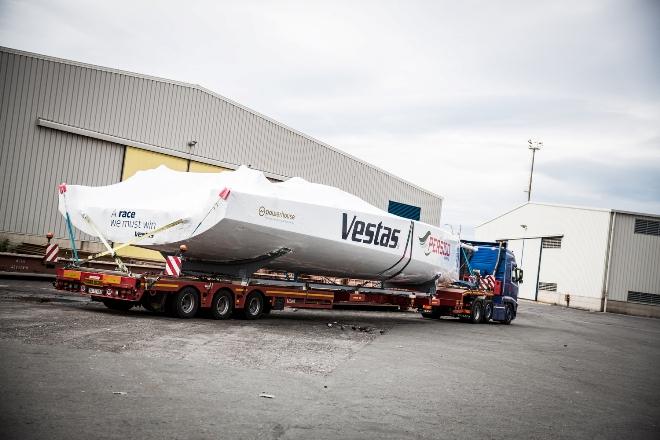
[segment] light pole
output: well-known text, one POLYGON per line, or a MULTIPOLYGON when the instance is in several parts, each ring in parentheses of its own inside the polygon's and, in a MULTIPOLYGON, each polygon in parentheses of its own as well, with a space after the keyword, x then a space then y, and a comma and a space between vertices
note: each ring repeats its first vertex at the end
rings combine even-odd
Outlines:
POLYGON ((528 147, 532 152, 532 157, 530 173, 528 190, 526 191, 528 195, 528 203, 531 199, 532 182, 534 165, 535 155, 536 151, 541 149, 543 142, 539 141, 532 141, 532 139, 528 139, 528 147))
POLYGON ((192 159, 192 155, 193 149, 197 143, 197 141, 196 140, 192 140, 188 142, 187 145, 189 148, 189 158, 187 162, 187 168, 186 172, 190 172, 190 170, 192 159))

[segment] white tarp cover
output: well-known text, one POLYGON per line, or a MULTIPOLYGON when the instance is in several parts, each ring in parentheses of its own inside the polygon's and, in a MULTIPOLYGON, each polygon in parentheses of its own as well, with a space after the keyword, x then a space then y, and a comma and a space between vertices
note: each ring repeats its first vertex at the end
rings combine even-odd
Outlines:
POLYGON ((272 183, 260 172, 242 166, 236 171, 213 173, 177 172, 162 166, 156 169, 140 172, 121 183, 100 187, 67 185, 67 191, 60 195, 59 210, 63 215, 68 211, 73 225, 84 232, 118 243, 128 242, 179 219, 185 219, 183 223, 144 239, 136 245, 170 254, 175 254, 182 243, 188 246, 186 257, 223 262, 256 258, 282 248, 289 248, 291 252, 271 262, 268 268, 323 275, 367 279, 389 279, 396 283, 424 283, 437 277, 442 281, 456 280, 458 276, 458 238, 444 230, 421 222, 408 220, 385 212, 350 194, 333 187, 308 182, 300 178, 293 178, 284 182, 272 183), (219 194, 227 189, 229 194, 225 201, 219 194))

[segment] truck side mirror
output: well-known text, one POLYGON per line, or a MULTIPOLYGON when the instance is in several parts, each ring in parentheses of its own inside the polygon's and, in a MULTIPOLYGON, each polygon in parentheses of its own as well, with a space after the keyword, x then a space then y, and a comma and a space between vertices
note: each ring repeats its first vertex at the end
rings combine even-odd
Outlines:
POLYGON ((512 280, 518 283, 518 284, 522 284, 523 282, 523 270, 519 268, 515 268, 514 271, 514 280, 512 280))

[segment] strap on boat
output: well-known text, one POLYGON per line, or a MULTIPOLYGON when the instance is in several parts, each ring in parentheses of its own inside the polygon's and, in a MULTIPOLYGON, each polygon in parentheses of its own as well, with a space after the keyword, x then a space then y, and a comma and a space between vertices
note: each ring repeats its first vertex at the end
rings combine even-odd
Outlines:
POLYGON ((466 264, 470 275, 473 275, 473 271, 466 253, 464 249, 463 248, 459 246, 460 249, 462 253, 466 264))
POLYGON ((76 266, 79 262, 79 259, 75 242, 75 234, 73 229, 72 224, 68 210, 66 201, 67 183, 61 183, 58 187, 59 192, 63 197, 66 221, 67 230, 71 243, 71 247, 73 254, 74 259, 76 266))
POLYGON ((71 246, 73 254, 74 260, 78 265, 79 259, 75 242, 75 235, 70 218, 68 211, 66 211, 66 221, 68 234, 71 242, 71 246))
POLYGON ((83 213, 81 215, 82 217, 94 231, 97 236, 99 237, 103 244, 113 257, 115 255, 114 251, 92 220, 87 214, 83 213))
MULTIPOLYGON (((119 256, 116 255, 116 250, 112 248, 103 235, 96 226, 90 217, 87 214, 83 213, 81 215, 82 217, 94 231, 95 233, 100 239, 107 250, 106 253, 108 253, 114 258, 115 262, 120 270, 125 273, 129 273, 128 269, 119 256)), ((88 257, 88 261, 92 259, 95 256, 88 257)))
POLYGON ((191 238, 210 214, 211 212, 215 210, 223 199, 220 196, 218 199, 209 210, 207 213, 194 229, 190 235, 191 238))
MULTIPOLYGON (((186 222, 184 219, 179 219, 168 224, 149 232, 130 241, 122 244, 113 248, 110 247, 100 233, 97 228, 93 227, 108 249, 108 250, 87 257, 87 261, 95 259, 103 256, 110 255, 114 257, 115 261, 120 260, 116 255, 116 251, 135 244, 136 243, 149 237, 186 222)), ((89 219, 90 225, 94 225, 89 219)), ((118 263, 121 269, 123 265, 118 263)), ((129 272, 126 267, 126 272, 129 272)))

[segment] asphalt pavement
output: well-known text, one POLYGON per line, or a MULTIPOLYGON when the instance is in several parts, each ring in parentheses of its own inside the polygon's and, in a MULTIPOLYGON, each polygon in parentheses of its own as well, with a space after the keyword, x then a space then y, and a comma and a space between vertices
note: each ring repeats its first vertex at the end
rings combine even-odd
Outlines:
POLYGON ((427 320, 412 312, 293 310, 275 312, 260 321, 216 321, 204 317, 182 320, 155 315, 139 308, 126 312, 111 311, 80 296, 55 291, 47 282, 0 278, 0 439, 127 439, 288 439, 519 438, 660 439, 660 320, 582 311, 528 302, 521 303, 518 318, 509 326, 498 324, 471 325, 450 319, 427 320))

